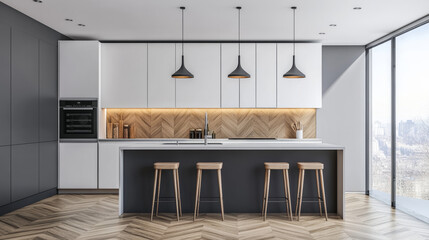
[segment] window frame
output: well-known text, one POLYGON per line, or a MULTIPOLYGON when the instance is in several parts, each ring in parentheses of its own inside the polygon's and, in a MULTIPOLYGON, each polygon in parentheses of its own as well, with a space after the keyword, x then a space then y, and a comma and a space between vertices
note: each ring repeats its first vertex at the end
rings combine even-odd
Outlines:
POLYGON ((391 207, 396 209, 396 38, 412 30, 429 23, 429 14, 388 34, 370 43, 365 46, 365 108, 365 184, 365 194, 369 196, 370 190, 371 158, 371 132, 372 128, 371 123, 372 119, 371 112, 371 89, 372 82, 371 75, 371 64, 372 62, 370 50, 386 42, 391 41, 391 63, 390 67, 391 71, 391 146, 391 207))

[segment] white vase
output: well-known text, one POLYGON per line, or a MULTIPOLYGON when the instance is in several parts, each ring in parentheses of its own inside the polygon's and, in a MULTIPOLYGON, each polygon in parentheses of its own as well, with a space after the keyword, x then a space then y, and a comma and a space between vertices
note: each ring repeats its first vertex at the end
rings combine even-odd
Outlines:
POLYGON ((303 139, 303 130, 297 130, 296 133, 296 139, 303 139))

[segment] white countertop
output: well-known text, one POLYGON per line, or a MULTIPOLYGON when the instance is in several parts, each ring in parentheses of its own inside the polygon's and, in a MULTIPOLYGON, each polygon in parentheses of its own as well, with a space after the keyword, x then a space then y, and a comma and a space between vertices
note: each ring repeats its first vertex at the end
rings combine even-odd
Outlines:
MULTIPOLYGON (((175 141, 184 142, 204 142, 204 139, 200 139, 178 138, 123 138, 121 139, 117 138, 113 139, 113 138, 109 139, 103 138, 105 139, 99 139, 100 142, 177 142, 175 141)), ((233 139, 233 140, 226 138, 217 138, 215 139, 209 139, 209 141, 214 142, 314 142, 321 143, 323 139, 317 138, 307 138, 303 139, 287 138, 263 139, 253 139, 251 140, 243 138, 244 139, 233 139)))
POLYGON ((173 140, 158 141, 144 141, 129 143, 124 143, 120 148, 120 150, 344 150, 345 147, 326 143, 323 143, 319 140, 299 140, 295 139, 283 140, 238 140, 216 139, 209 139, 207 145, 204 144, 204 140, 199 139, 195 140, 173 140))

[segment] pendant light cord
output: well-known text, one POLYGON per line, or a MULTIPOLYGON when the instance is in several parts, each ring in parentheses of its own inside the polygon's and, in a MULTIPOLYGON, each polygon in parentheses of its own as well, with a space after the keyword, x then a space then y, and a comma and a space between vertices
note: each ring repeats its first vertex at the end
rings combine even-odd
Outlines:
POLYGON ((293 54, 295 57, 295 10, 297 9, 293 9, 293 41, 294 39, 293 48, 293 54))
POLYGON ((237 10, 239 10, 238 19, 238 34, 239 50, 239 55, 241 55, 241 7, 237 10))
POLYGON ((180 9, 182 10, 182 57, 184 54, 184 8, 180 9))

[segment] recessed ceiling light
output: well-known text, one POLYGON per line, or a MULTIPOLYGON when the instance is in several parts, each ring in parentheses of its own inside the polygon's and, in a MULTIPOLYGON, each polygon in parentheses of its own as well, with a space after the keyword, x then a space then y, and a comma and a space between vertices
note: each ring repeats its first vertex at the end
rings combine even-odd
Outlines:
POLYGON ((44 1, 40 0, 33 0, 33 2, 38 3, 42 3, 44 1))
POLYGON ((87 26, 84 24, 78 24, 78 26, 83 27, 87 26))
POLYGON ((338 26, 335 24, 330 24, 329 26, 334 27, 338 26))
POLYGON ((359 7, 355 7, 352 9, 357 10, 361 10, 363 8, 359 7))
POLYGON ((327 33, 322 32, 318 33, 321 35, 325 35, 327 33))
POLYGON ((72 21, 74 20, 72 19, 66 18, 65 21, 73 22, 72 21))

